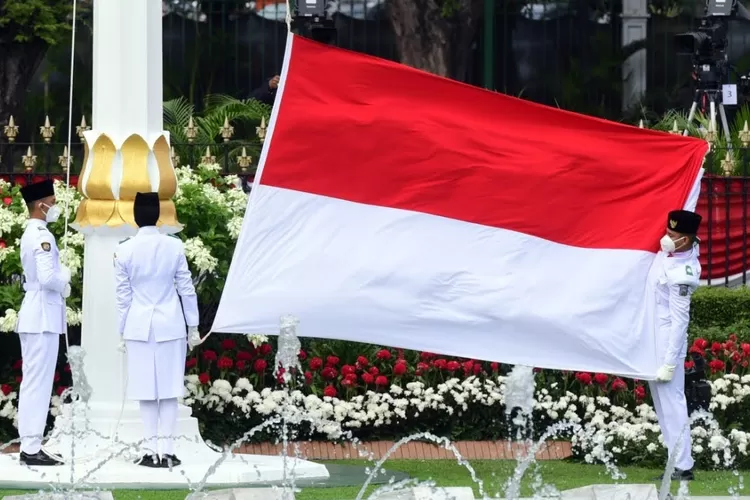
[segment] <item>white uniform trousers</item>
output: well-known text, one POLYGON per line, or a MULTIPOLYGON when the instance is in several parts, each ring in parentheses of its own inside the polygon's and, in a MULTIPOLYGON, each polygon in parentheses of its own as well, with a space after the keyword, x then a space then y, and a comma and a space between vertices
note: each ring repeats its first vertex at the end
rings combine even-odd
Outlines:
POLYGON ((22 380, 19 393, 18 416, 18 427, 21 440, 21 451, 31 455, 40 451, 50 405, 53 384, 59 348, 60 334, 56 333, 19 333, 23 363, 22 368, 22 380))
POLYGON ((666 383, 650 381, 649 385, 659 423, 670 459, 675 454, 674 467, 681 470, 691 470, 694 464, 691 454, 691 439, 687 407, 684 390, 685 381, 684 366, 683 362, 678 362, 675 369, 674 376, 671 381, 666 383))

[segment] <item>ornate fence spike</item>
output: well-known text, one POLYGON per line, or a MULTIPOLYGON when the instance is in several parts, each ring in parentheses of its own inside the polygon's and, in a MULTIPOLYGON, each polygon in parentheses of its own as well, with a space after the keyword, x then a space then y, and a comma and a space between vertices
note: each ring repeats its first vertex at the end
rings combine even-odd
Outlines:
POLYGON ((747 119, 744 123, 743 128, 738 134, 738 137, 745 148, 750 144, 750 131, 748 128, 748 124, 747 119))
POLYGON ((673 123, 673 126, 671 130, 670 131, 671 134, 678 135, 681 133, 678 127, 677 120, 675 119, 673 123))
POLYGON ((22 163, 25 168, 26 172, 31 172, 36 164, 37 156, 33 154, 31 146, 29 146, 26 155, 22 156, 22 163))
POLYGON ((40 129, 40 134, 44 140, 45 143, 50 143, 53 136, 55 132, 55 127, 50 124, 49 116, 45 116, 45 123, 40 129))
POLYGON ((216 163, 216 159, 215 157, 211 155, 210 147, 208 146, 207 146, 205 154, 201 159, 202 163, 205 164, 214 164, 216 163))
POLYGON ((65 146, 62 155, 58 157, 58 163, 62 168, 64 172, 66 172, 68 167, 68 162, 69 160, 72 165, 73 159, 72 155, 69 158, 69 154, 67 146, 65 146))
POLYGON ((225 116, 225 120, 223 125, 220 129, 220 133, 224 140, 224 142, 228 142, 232 137, 234 133, 234 127, 229 124, 228 117, 225 116))
POLYGON ((171 157, 173 165, 175 168, 179 166, 180 158, 176 153, 174 147, 171 147, 171 157))
POLYGON ((198 130, 194 123, 192 115, 189 119, 188 124, 184 129, 185 134, 187 139, 189 143, 193 143, 197 136, 198 130))
POLYGON ((237 162, 242 171, 245 172, 252 162, 252 158, 247 155, 245 146, 244 148, 243 146, 241 155, 237 157, 237 162))
POLYGON ((85 119, 85 115, 84 115, 79 126, 76 126, 76 133, 81 141, 85 140, 84 139, 84 132, 92 129, 88 126, 85 119))
POLYGON ((644 127, 644 123, 643 119, 640 119, 638 127, 642 129, 646 127, 644 127))
POLYGON ((705 139, 711 146, 713 148, 715 142, 717 141, 718 135, 715 129, 715 126, 713 121, 709 121, 708 131, 707 131, 705 135, 705 139))
POLYGON ((14 143, 19 131, 19 126, 15 125, 13 116, 11 115, 9 119, 8 125, 4 126, 4 132, 9 142, 14 143))
POLYGON ((266 135, 267 126, 266 125, 265 116, 262 116, 261 122, 260 126, 256 127, 256 133, 261 143, 265 143, 264 142, 266 135))
POLYGON ((722 170, 726 176, 730 176, 734 171, 735 163, 731 153, 731 151, 726 151, 725 159, 721 161, 721 166, 722 170))

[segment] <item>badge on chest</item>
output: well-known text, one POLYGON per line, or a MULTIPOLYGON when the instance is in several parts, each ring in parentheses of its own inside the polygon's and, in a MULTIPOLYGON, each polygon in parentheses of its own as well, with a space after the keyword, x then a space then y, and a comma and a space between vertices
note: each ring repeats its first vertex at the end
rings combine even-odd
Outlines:
POLYGON ((41 248, 46 252, 48 252, 51 250, 51 246, 50 243, 46 242, 42 242, 41 244, 41 248))

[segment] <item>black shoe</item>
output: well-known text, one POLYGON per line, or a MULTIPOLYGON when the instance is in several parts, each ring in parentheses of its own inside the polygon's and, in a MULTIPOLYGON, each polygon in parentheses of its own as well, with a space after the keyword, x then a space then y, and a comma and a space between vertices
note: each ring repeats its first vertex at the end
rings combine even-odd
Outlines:
POLYGON ((28 454, 22 451, 20 454, 20 463, 24 465, 31 466, 55 466, 62 465, 62 462, 52 457, 42 450, 34 454, 28 454))
POLYGON ((161 462, 158 456, 154 454, 144 454, 140 459, 135 462, 135 466, 136 465, 153 468, 161 468, 161 462))
POLYGON ((161 463, 161 468, 170 468, 180 466, 181 462, 175 455, 171 454, 166 454, 162 456, 161 463))
MULTIPOLYGON (((695 478, 692 470, 686 470, 674 469, 674 470, 671 476, 671 481, 691 481, 695 478)), ((665 474, 661 474, 659 477, 655 478, 655 481, 662 481, 665 474)))

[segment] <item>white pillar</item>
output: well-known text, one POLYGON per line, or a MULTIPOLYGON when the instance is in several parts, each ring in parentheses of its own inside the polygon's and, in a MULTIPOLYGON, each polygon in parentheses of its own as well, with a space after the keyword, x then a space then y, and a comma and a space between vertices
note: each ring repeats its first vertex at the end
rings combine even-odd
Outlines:
MULTIPOLYGON (((647 50, 643 48, 632 54, 623 64, 622 69, 623 86, 622 107, 624 111, 638 104, 640 100, 645 94, 647 86, 647 50)), ((649 18, 647 0, 623 0, 622 25, 622 47, 647 38, 647 22, 649 18)))

